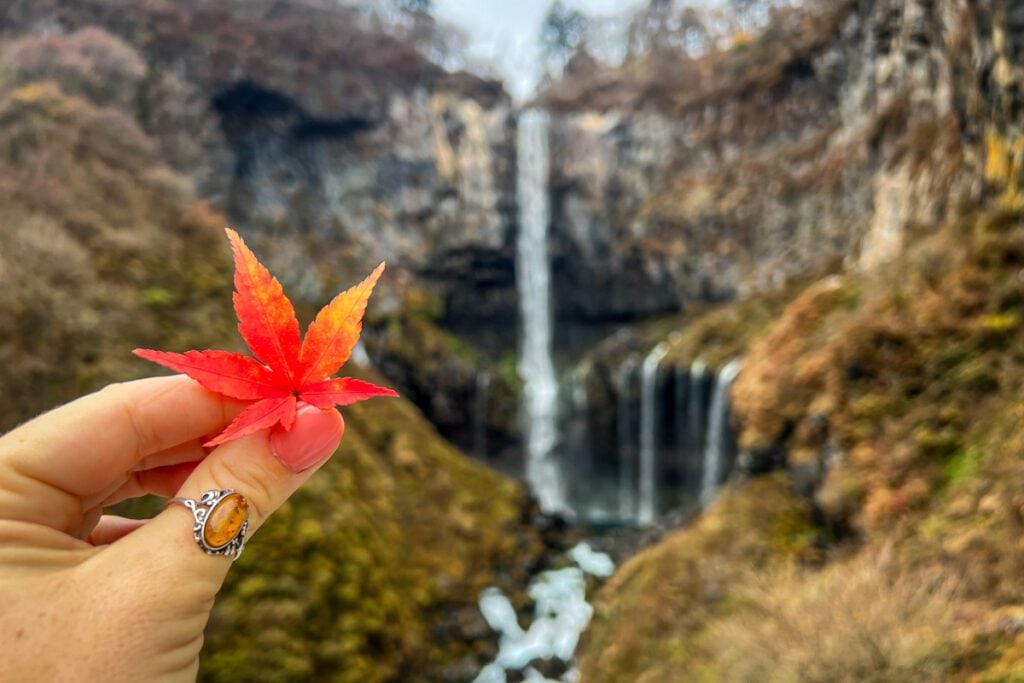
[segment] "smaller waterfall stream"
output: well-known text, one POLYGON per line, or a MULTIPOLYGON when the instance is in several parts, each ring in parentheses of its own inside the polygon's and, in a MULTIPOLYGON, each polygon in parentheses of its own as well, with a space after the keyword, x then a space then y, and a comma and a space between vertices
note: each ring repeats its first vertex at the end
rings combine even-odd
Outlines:
POLYGON ((700 499, 701 504, 705 506, 712 502, 725 474, 726 441, 730 438, 729 411, 729 391, 741 368, 741 359, 732 359, 716 375, 708 423, 700 499))
POLYGON ((574 369, 567 378, 566 407, 563 430, 565 445, 564 450, 572 476, 573 487, 567 487, 573 501, 573 508, 584 517, 589 518, 600 514, 601 502, 592 495, 590 488, 594 478, 594 469, 589 400, 587 392, 588 366, 582 366, 574 369))
MULTIPOLYGON (((599 464, 610 453, 615 459, 615 469, 574 468, 583 480, 575 488, 574 506, 587 519, 594 507, 588 504, 587 491, 594 499, 601 498, 602 483, 613 483, 618 487, 611 497, 618 501, 616 518, 619 522, 649 525, 667 510, 707 504, 730 473, 737 447, 730 419, 729 391, 740 370, 741 360, 732 360, 716 371, 699 359, 688 366, 679 364, 663 367, 672 345, 668 342, 659 344, 642 356, 634 354, 625 357, 609 377, 614 398, 614 423, 603 432, 612 442, 594 440, 587 443, 588 462, 599 464), (613 471, 615 479, 607 478, 613 471)), ((567 386, 574 394, 573 413, 588 413, 582 384, 571 377, 567 386)))
POLYGON ((351 358, 354 363, 363 367, 372 367, 372 362, 364 344, 362 340, 360 339, 353 348, 351 358))
POLYGON ((689 400, 687 411, 689 449, 693 452, 703 453, 706 428, 706 410, 704 389, 707 379, 708 369, 706 363, 699 359, 692 363, 689 374, 690 381, 689 400))
POLYGON ((619 460, 619 514, 621 519, 630 520, 634 519, 636 508, 636 484, 635 451, 632 385, 638 365, 635 356, 630 356, 620 365, 616 378, 618 454, 619 460))
POLYGON ((473 454, 478 458, 484 459, 487 455, 487 431, 489 403, 489 393, 491 378, 487 371, 481 371, 476 376, 474 390, 472 418, 472 442, 473 454))
POLYGON ((653 521, 656 513, 657 482, 658 414, 659 405, 657 400, 658 380, 658 370, 669 349, 668 343, 661 343, 654 348, 643 361, 641 368, 641 414, 637 514, 637 521, 641 524, 648 524, 653 521))

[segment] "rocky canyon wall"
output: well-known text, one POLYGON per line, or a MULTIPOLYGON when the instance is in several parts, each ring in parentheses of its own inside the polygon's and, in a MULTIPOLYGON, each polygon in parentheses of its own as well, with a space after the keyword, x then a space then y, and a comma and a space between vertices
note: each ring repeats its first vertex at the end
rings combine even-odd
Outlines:
POLYGON ((952 75, 961 65, 950 52, 968 6, 922 2, 844 2, 822 4, 811 15, 781 12, 762 35, 736 43, 726 54, 692 59, 677 55, 669 66, 658 56, 618 69, 570 75, 544 93, 549 106, 558 112, 554 174, 557 306, 562 319, 585 321, 635 318, 779 288, 792 277, 842 266, 869 270, 895 258, 909 230, 934 223, 964 186, 959 156, 960 127, 952 75))

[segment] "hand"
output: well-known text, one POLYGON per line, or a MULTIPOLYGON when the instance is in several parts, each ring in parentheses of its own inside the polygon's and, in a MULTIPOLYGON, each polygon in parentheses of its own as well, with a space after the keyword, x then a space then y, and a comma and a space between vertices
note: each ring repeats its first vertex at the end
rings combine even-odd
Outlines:
POLYGON ((0 676, 1 681, 120 681, 195 680, 205 624, 231 562, 228 558, 203 554, 192 537, 193 516, 185 507, 173 504, 151 520, 131 520, 101 514, 107 505, 149 493, 198 499, 208 489, 236 489, 249 501, 249 537, 336 449, 345 428, 339 412, 302 406, 290 432, 261 432, 226 444, 208 453, 199 444, 225 426, 244 406, 209 392, 181 375, 113 385, 39 417, 0 438, 0 676))

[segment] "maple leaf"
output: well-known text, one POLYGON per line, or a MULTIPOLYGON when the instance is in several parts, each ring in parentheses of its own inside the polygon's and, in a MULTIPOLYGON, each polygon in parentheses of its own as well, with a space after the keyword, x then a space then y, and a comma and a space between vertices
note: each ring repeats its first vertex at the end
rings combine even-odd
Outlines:
POLYGON ((371 291, 385 268, 383 262, 363 281, 338 295, 318 313, 302 341, 293 306, 280 284, 259 261, 235 230, 227 229, 235 264, 233 304, 239 321, 238 329, 255 358, 232 352, 218 350, 190 351, 179 353, 142 349, 133 350, 136 355, 191 377, 207 389, 230 398, 254 402, 244 410, 219 434, 203 445, 211 447, 279 424, 286 431, 294 424, 298 400, 325 410, 380 396, 398 396, 393 390, 354 378, 331 378, 347 361, 361 333, 363 317, 371 291))

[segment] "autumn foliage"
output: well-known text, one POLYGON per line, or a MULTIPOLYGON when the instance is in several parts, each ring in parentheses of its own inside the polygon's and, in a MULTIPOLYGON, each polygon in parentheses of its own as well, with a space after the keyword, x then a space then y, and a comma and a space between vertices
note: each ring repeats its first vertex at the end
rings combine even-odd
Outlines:
POLYGON ((329 409, 336 405, 347 405, 378 396, 398 396, 393 390, 352 378, 331 378, 348 360, 358 340, 368 299, 384 268, 383 262, 365 280, 337 296, 319 312, 302 341, 293 305, 284 293, 281 285, 258 260, 235 231, 227 229, 235 264, 233 303, 239 321, 238 330, 256 358, 229 351, 209 350, 178 353, 140 349, 133 351, 136 355, 191 377, 210 390, 231 398, 255 402, 237 416, 221 433, 204 445, 211 447, 280 424, 283 429, 290 430, 300 400, 322 409, 329 409))

